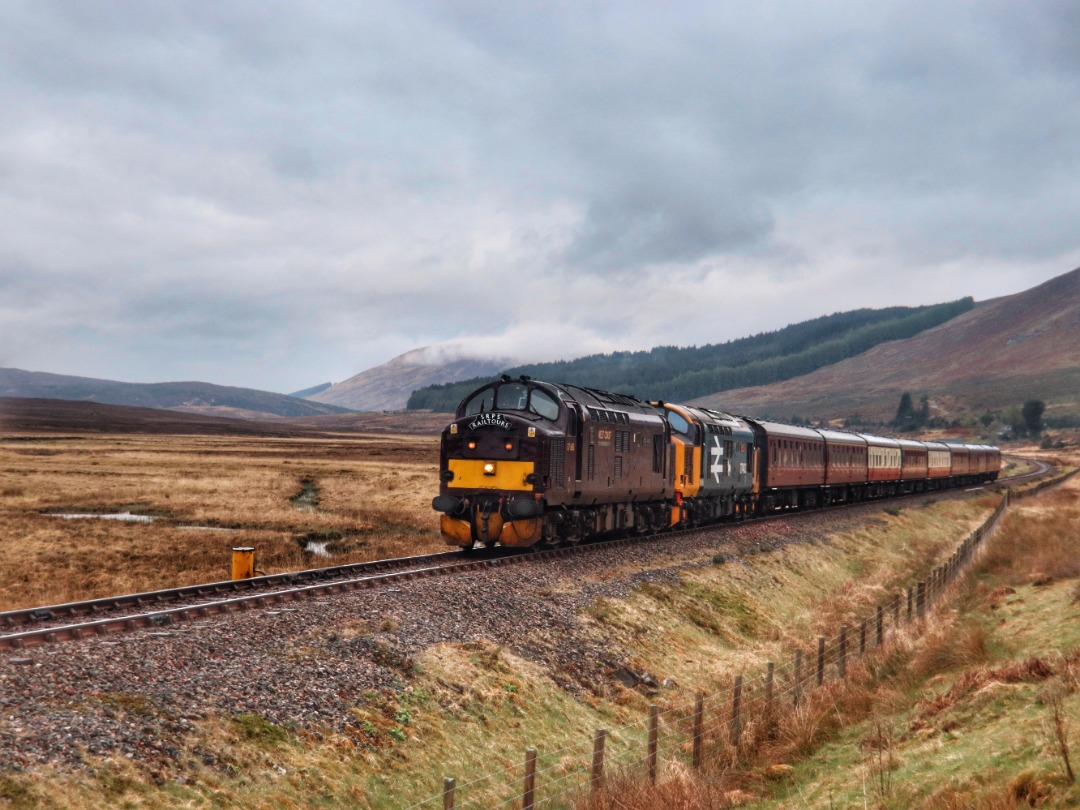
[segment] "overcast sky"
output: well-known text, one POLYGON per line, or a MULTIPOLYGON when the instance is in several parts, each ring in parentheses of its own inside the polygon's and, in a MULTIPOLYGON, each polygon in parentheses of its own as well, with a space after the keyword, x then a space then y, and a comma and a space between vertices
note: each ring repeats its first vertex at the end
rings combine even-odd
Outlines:
POLYGON ((0 366, 141 382, 194 379, 284 392, 345 378, 419 346, 446 344, 528 360, 568 358, 598 351, 715 343, 852 308, 935 303, 969 295, 981 300, 1023 290, 1080 265, 1080 2, 699 2, 266 2, 64 2, 3 0, 0 21, 0 366))

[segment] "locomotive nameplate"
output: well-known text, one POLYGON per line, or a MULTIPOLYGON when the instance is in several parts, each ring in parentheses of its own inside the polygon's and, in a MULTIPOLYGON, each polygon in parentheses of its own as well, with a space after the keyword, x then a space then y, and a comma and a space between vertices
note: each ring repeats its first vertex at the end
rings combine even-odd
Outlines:
POLYGON ((468 425, 469 430, 475 430, 483 428, 496 428, 511 431, 515 428, 513 425, 503 414, 492 412, 477 415, 468 425))

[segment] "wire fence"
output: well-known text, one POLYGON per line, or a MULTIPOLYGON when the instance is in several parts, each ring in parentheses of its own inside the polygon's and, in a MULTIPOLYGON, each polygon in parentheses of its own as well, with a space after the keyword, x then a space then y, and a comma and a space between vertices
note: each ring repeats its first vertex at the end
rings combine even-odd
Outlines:
POLYGON ((543 754, 528 748, 520 764, 510 765, 459 785, 453 777, 445 777, 442 791, 407 809, 512 808, 516 810, 555 810, 574 806, 601 790, 614 774, 640 774, 655 784, 661 762, 678 761, 691 768, 701 768, 707 747, 710 757, 737 763, 774 729, 783 716, 826 689, 846 681, 854 665, 894 643, 904 631, 918 634, 925 626, 924 620, 972 563, 1012 502, 1060 482, 1061 477, 1047 480, 1020 493, 1009 490, 994 512, 958 546, 948 560, 908 587, 876 606, 874 612, 794 650, 783 663, 768 662, 765 672, 731 675, 725 689, 708 694, 698 693, 693 703, 667 707, 650 706, 646 717, 614 729, 596 729, 591 740, 582 740, 543 754))

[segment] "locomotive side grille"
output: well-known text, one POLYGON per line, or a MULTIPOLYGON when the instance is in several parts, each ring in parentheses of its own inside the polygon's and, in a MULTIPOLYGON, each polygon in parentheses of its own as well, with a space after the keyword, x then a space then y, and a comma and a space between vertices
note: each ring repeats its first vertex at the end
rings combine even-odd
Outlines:
POLYGON ((616 456, 614 460, 614 478, 621 478, 623 475, 623 456, 616 456))
POLYGON ((689 445, 684 445, 684 468, 683 473, 686 477, 686 481, 693 481, 693 448, 689 445))
POLYGON ((593 480, 595 476, 595 445, 590 444, 588 449, 587 466, 587 472, 588 480, 593 480))
POLYGON ((630 432, 618 430, 615 433, 615 452, 617 453, 628 452, 630 443, 630 432))
POLYGON ((550 480, 553 485, 557 482, 560 486, 564 483, 565 473, 564 465, 565 457, 565 439, 561 438, 551 439, 549 465, 549 472, 550 480))
POLYGON ((676 466, 676 455, 673 448, 669 455, 669 461, 668 480, 672 482, 676 482, 676 476, 675 472, 676 466))

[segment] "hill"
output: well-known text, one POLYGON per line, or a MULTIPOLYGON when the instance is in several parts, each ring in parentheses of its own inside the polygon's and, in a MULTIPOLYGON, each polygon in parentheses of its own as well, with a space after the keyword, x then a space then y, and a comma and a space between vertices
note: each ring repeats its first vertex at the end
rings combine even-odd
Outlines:
POLYGON ((137 407, 179 410, 209 415, 238 416, 242 418, 262 418, 269 415, 288 417, 313 416, 347 412, 347 409, 280 394, 238 387, 222 386, 202 382, 129 383, 0 367, 0 397, 12 397, 85 401, 137 407))
MULTIPOLYGON (((489 377, 497 374, 511 362, 505 358, 482 358, 466 354, 453 348, 425 347, 401 355, 380 366, 370 369, 308 396, 309 400, 359 411, 401 410, 405 408, 413 391, 430 385, 477 377, 489 377)), ((456 401, 453 406, 434 410, 453 411, 456 401)))
POLYGON ((128 433, 182 435, 228 435, 289 436, 313 433, 310 427, 285 423, 278 424, 184 413, 170 410, 105 404, 95 402, 19 397, 0 397, 0 432, 5 434, 44 433, 99 433, 103 434, 128 433))
POLYGON ((951 416, 1015 408, 1031 397, 1047 402, 1047 416, 1080 414, 1080 268, 1021 293, 983 302, 954 319, 906 340, 883 343, 864 353, 805 375, 772 384, 713 393, 695 399, 694 403, 736 412, 786 418, 792 414, 808 417, 833 418, 857 413, 866 418, 884 421, 893 418, 902 392, 929 396, 932 415, 951 416))
MULTIPOLYGON (((879 310, 862 309, 825 316, 778 330, 724 343, 696 347, 659 347, 647 352, 619 352, 603 355, 593 355, 569 361, 517 366, 504 372, 515 378, 520 375, 633 394, 640 398, 684 401, 722 390, 754 384, 762 384, 795 377, 865 351, 885 341, 904 339, 944 322, 974 307, 972 298, 925 307, 893 307, 879 310)), ((463 397, 495 374, 480 378, 418 390, 409 398, 408 407, 450 412, 463 397)))
POLYGON ((299 417, 268 417, 253 419, 251 415, 233 418, 182 412, 175 410, 113 405, 94 402, 13 397, 0 397, 0 434, 77 433, 234 436, 305 437, 352 433, 405 434, 437 436, 448 421, 448 415, 423 412, 371 413, 346 413, 299 417))

